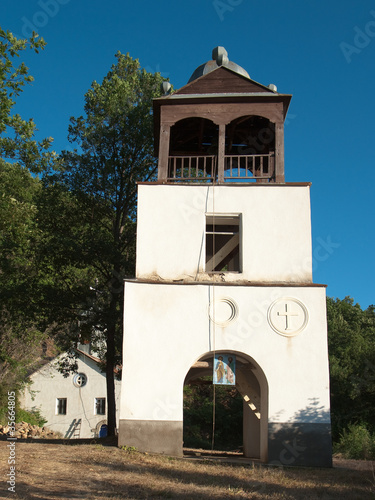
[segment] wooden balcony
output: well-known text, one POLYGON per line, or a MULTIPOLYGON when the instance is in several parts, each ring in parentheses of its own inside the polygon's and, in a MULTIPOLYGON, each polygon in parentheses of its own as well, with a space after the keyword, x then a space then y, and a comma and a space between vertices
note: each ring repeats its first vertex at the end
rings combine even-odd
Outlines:
POLYGON ((225 155, 224 160, 224 180, 229 182, 233 180, 247 182, 258 182, 263 181, 268 182, 274 178, 274 153, 263 155, 225 155))
POLYGON ((189 156, 182 155, 168 157, 168 171, 167 182, 198 182, 205 183, 210 182, 214 183, 239 182, 273 182, 275 175, 275 157, 274 153, 262 155, 225 155, 223 165, 224 171, 220 173, 218 167, 220 164, 216 155, 189 156))
POLYGON ((210 155, 208 156, 169 156, 168 161, 168 176, 167 180, 170 182, 180 181, 211 182, 215 181, 217 176, 217 155, 210 155))

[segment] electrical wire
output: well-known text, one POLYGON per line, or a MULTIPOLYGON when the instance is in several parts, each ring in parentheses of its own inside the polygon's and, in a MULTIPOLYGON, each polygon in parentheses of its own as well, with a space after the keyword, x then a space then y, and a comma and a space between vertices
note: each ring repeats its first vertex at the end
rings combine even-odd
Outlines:
MULTIPOLYGON (((211 453, 213 453, 215 441, 216 419, 216 384, 214 383, 215 363, 216 351, 215 310, 215 279, 213 279, 212 290, 212 306, 211 311, 212 315, 211 317, 212 331, 213 365, 212 373, 213 381, 213 395, 212 422, 212 430, 211 449, 211 453)), ((214 170, 213 174, 212 195, 212 206, 213 240, 212 244, 213 264, 213 271, 215 271, 215 238, 215 177, 216 173, 214 170)))

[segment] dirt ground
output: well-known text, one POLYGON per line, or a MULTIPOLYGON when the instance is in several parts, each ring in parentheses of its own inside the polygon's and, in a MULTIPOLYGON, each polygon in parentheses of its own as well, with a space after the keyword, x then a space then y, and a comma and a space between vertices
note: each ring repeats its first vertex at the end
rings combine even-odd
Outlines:
POLYGON ((180 459, 162 456, 156 456, 120 449, 112 443, 66 444, 46 440, 42 442, 17 442, 15 448, 15 492, 7 490, 13 483, 6 483, 10 479, 9 450, 7 441, 0 441, 0 469, 2 481, 0 488, 0 498, 8 498, 34 500, 77 499, 99 500, 112 499, 162 499, 167 498, 181 500, 208 499, 225 499, 229 498, 273 500, 280 499, 314 499, 360 500, 375 499, 374 462, 341 460, 335 459, 333 469, 305 468, 283 468, 262 466, 251 462, 226 463, 223 458, 219 460, 209 460, 199 456, 180 459))

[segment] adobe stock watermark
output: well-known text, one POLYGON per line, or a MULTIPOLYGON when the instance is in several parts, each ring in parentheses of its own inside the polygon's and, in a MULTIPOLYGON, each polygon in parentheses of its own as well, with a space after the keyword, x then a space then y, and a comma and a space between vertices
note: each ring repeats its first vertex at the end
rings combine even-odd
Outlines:
POLYGON ((352 384, 355 388, 358 393, 362 391, 367 390, 375 381, 375 365, 368 359, 366 359, 364 367, 363 367, 360 375, 353 374, 349 377, 352 384))
POLYGON ((156 406, 153 411, 153 418, 156 420, 164 420, 171 419, 175 414, 179 407, 179 405, 168 396, 164 400, 158 399, 156 402, 156 406))
POLYGON ((371 43, 371 39, 375 37, 375 10, 371 10, 370 15, 373 19, 369 20, 363 28, 356 26, 354 28, 354 37, 352 43, 348 43, 343 41, 339 44, 339 46, 347 62, 347 63, 351 63, 353 54, 360 54, 364 48, 365 48, 371 43))
POLYGON ((50 19, 56 16, 59 12, 61 6, 68 4, 71 0, 38 0, 37 4, 41 9, 35 12, 30 19, 24 16, 21 19, 23 23, 22 28, 22 35, 27 38, 31 37, 33 32, 37 32, 41 28, 45 27, 48 23, 50 19))
POLYGON ((11 390, 8 394, 8 426, 9 428, 7 440, 8 441, 7 446, 8 452, 9 454, 7 462, 8 462, 9 470, 6 475, 7 479, 8 491, 15 493, 16 491, 16 443, 17 437, 15 437, 15 424, 16 416, 15 412, 16 400, 15 392, 11 390))
POLYGON ((213 0, 212 4, 220 20, 223 21, 226 13, 229 12, 233 12, 234 8, 238 6, 243 3, 244 0, 213 0))
MULTIPOLYGON (((276 285, 269 296, 263 299, 253 300, 250 307, 245 316, 236 319, 236 326, 234 329, 227 331, 224 340, 228 348, 239 348, 246 343, 256 334, 256 330, 263 326, 267 313, 272 302, 280 297, 280 291, 276 285)), ((333 241, 330 235, 326 237, 318 237, 314 246, 312 254, 312 260, 307 258, 299 265, 292 268, 289 279, 291 286, 298 286, 299 283, 306 282, 308 276, 311 276, 311 271, 316 270, 320 263, 328 260, 341 245, 333 241)))
POLYGON ((284 466, 289 466, 293 465, 296 461, 303 453, 307 447, 299 445, 295 437, 292 444, 290 444, 285 441, 282 442, 283 448, 279 455, 279 460, 277 460, 270 462, 270 465, 274 465, 283 467, 284 466))
POLYGON ((248 343, 249 339, 256 335, 256 330, 264 325, 265 318, 267 317, 267 312, 271 303, 279 297, 280 293, 278 289, 274 289, 271 293, 270 296, 262 300, 253 300, 246 316, 240 317, 236 320, 236 327, 231 331, 227 331, 223 340, 226 347, 231 349, 235 348, 239 350, 246 343, 248 343))
POLYGON ((163 72, 160 67, 160 64, 157 64, 155 68, 154 68, 150 66, 149 65, 144 68, 146 72, 151 73, 159 73, 161 77, 165 78, 169 78, 170 74, 169 72, 163 72))

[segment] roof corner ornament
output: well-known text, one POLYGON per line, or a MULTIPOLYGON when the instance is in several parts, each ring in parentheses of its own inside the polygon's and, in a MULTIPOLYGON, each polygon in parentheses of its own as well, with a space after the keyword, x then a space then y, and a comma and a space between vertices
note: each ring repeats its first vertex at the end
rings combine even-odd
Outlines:
POLYGON ((215 60, 218 66, 225 66, 229 63, 228 53, 224 47, 219 46, 215 48, 214 48, 212 52, 212 59, 215 60))
POLYGON ((172 85, 167 81, 163 81, 161 84, 161 91, 163 95, 169 95, 171 92, 172 85))

